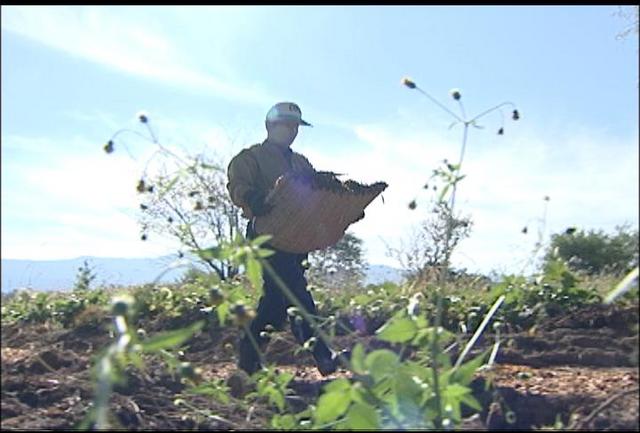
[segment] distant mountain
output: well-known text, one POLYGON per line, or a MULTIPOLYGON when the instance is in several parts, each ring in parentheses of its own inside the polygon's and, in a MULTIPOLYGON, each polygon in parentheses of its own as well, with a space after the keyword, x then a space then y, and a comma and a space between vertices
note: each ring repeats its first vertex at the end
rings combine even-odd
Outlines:
POLYGON ((404 279, 402 275, 402 271, 398 269, 384 265, 369 265, 365 279, 365 285, 370 284, 380 284, 385 282, 389 282, 400 283, 404 279))
MULTIPOLYGON (((29 287, 36 290, 69 290, 73 288, 79 268, 83 266, 85 259, 96 276, 92 286, 127 285, 142 284, 152 282, 176 260, 176 256, 163 256, 156 258, 124 259, 118 258, 79 257, 74 259, 45 261, 9 259, 2 259, 2 292, 8 292, 20 288, 29 287)), ((160 278, 159 282, 171 282, 180 277, 187 268, 183 267, 171 269, 160 278)))
MULTIPOLYGON (((31 288, 35 290, 55 291, 72 289, 79 269, 86 260, 96 276, 92 287, 101 286, 120 285, 125 286, 149 283, 160 277, 159 282, 168 283, 173 282, 180 278, 188 268, 188 266, 169 268, 172 263, 176 265, 187 261, 177 262, 177 256, 164 256, 156 258, 143 258, 137 259, 82 257, 66 260, 39 261, 33 260, 1 259, 2 272, 1 287, 2 292, 9 292, 19 288, 31 288)), ((399 282, 403 279, 399 270, 383 265, 371 265, 365 279, 365 284, 378 284, 386 281, 399 282)))

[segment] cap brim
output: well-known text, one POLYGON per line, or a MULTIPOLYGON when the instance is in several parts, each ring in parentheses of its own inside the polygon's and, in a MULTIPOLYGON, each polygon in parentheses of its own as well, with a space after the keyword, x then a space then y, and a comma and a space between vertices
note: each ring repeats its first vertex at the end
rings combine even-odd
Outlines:
POLYGON ((301 125, 313 127, 314 126, 304 120, 302 119, 301 118, 299 122, 300 124, 301 125))

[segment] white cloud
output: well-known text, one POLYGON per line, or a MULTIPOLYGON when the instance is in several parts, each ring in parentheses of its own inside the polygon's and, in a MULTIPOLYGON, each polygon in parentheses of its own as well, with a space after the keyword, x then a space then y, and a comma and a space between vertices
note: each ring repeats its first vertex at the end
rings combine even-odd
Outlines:
MULTIPOLYGON (((129 17, 136 8, 72 7, 46 7, 40 6, 2 7, 2 28, 32 39, 51 47, 125 72, 175 85, 212 93, 230 99, 262 106, 268 105, 274 99, 255 83, 232 83, 227 79, 220 79, 195 65, 198 60, 186 57, 186 51, 181 49, 176 42, 163 33, 161 20, 139 21, 129 17)), ((219 57, 216 63, 224 63, 224 58, 219 57)))
MULTIPOLYGON (((627 141, 615 140, 600 131, 575 128, 571 131, 518 132, 516 127, 512 127, 509 135, 499 136, 483 132, 470 134, 462 172, 467 175, 458 188, 456 210, 470 216, 474 222, 471 237, 462 242, 452 258, 454 265, 487 272, 493 269, 505 272, 520 272, 532 254, 547 206, 544 239, 570 226, 610 230, 626 221, 638 225, 638 155, 637 138, 627 141), (526 224, 528 232, 525 236, 521 231, 526 224), (551 200, 547 203, 543 199, 548 195, 551 200)), ((366 209, 367 217, 352 227, 356 235, 364 239, 370 263, 395 263, 385 256, 385 241, 396 247, 425 216, 428 194, 420 189, 443 158, 455 161, 459 158, 460 142, 450 138, 453 134, 434 135, 418 130, 398 133, 397 125, 379 124, 354 126, 354 135, 368 150, 349 151, 345 148, 339 158, 307 145, 300 149, 316 166, 347 174, 349 178, 366 182, 384 180, 390 184, 384 194, 385 204, 379 198, 366 209), (406 205, 417 196, 419 209, 411 212, 406 205)))
MULTIPOLYGON (((10 136, 3 138, 3 153, 5 144, 10 149, 28 149, 32 152, 47 150, 48 159, 44 160, 23 162, 19 160, 3 166, 3 219, 11 221, 11 231, 3 224, 2 257, 38 259, 70 258, 85 255, 120 257, 146 257, 175 251, 176 245, 169 241, 156 239, 152 242, 140 242, 140 229, 136 221, 140 198, 135 188, 146 162, 155 148, 148 148, 138 153, 142 155, 137 161, 132 160, 117 143, 115 153, 107 155, 97 145, 95 154, 64 155, 54 150, 64 148, 61 143, 46 139, 10 136)), ((81 148, 90 148, 91 143, 77 144, 81 148)))

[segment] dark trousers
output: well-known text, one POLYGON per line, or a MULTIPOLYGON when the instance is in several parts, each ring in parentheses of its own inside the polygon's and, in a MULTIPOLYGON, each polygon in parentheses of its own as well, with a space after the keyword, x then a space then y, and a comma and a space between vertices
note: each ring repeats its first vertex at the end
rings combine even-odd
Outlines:
MULTIPOLYGON (((292 304, 284 294, 277 283, 267 270, 263 268, 263 294, 260 299, 255 317, 249 326, 249 330, 262 351, 266 346, 269 339, 259 336, 268 323, 278 330, 282 330, 288 317, 287 310, 292 304)), ((307 258, 307 254, 294 254, 277 250, 269 245, 264 245, 268 248, 272 249, 276 252, 265 260, 271 267, 308 313, 315 315, 317 311, 311 294, 307 289, 307 281, 304 275, 305 269, 301 263, 307 258)), ((289 317, 290 326, 293 334, 299 344, 302 344, 314 335, 313 329, 300 313, 289 317)), ((240 343, 240 364, 247 366, 256 365, 259 361, 259 357, 249 337, 244 335, 240 343)), ((330 350, 321 339, 317 338, 312 354, 316 360, 329 358, 331 354, 330 350)), ((256 237, 250 222, 247 228, 247 238, 252 239, 256 237)))

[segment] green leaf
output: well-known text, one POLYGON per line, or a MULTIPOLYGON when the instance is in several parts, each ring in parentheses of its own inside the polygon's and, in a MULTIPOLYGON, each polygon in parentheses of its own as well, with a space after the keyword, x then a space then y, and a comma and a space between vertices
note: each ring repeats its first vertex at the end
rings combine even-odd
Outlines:
POLYGON ((142 350, 145 352, 154 352, 165 349, 177 347, 186 341, 203 327, 205 321, 199 321, 188 327, 174 331, 165 332, 150 338, 146 341, 142 343, 142 350))
POLYGON ((196 253, 201 259, 206 260, 213 260, 220 259, 221 257, 221 248, 218 246, 214 246, 216 247, 213 247, 202 249, 191 251, 196 253))
POLYGON ((230 400, 228 395, 226 391, 220 387, 214 385, 209 383, 206 383, 201 385, 194 387, 188 390, 189 393, 199 395, 205 395, 213 398, 225 404, 228 404, 230 400))
POLYGON ((454 399, 458 399, 462 396, 470 393, 472 391, 468 387, 461 385, 457 383, 453 383, 448 385, 444 390, 443 394, 450 398, 454 399))
POLYGON ((332 381, 324 387, 325 392, 331 393, 334 392, 349 392, 351 385, 348 379, 343 378, 339 378, 332 381))
POLYGON ((290 373, 284 372, 286 373, 280 373, 276 378, 276 382, 282 387, 286 387, 293 378, 295 376, 291 373, 290 373))
POLYGON ((200 163, 201 167, 201 168, 208 169, 218 169, 218 167, 202 162, 200 163))
POLYGON ((262 267, 259 261, 253 258, 249 258, 246 263, 247 267, 247 276, 255 289, 259 291, 262 289, 263 280, 262 279, 262 267))
POLYGON ((267 388, 266 392, 269 396, 269 401, 277 406, 280 411, 283 411, 285 406, 285 402, 284 395, 278 390, 272 387, 268 387, 270 388, 267 388))
POLYGON ((343 392, 332 392, 330 393, 325 393, 319 398, 317 407, 314 416, 316 423, 321 424, 333 421, 344 414, 348 408, 351 401, 351 394, 343 392))
POLYGON ((395 316, 379 329, 376 332, 379 339, 390 342, 399 343, 410 341, 415 336, 417 329, 415 322, 409 318, 405 317, 404 313, 395 316))
POLYGON ((483 410, 481 405, 473 395, 470 394, 461 396, 460 401, 470 407, 480 412, 483 410))
POLYGON ((448 191, 450 184, 445 185, 445 186, 440 193, 438 200, 440 202, 442 202, 444 198, 444 197, 448 191))
POLYGON ((271 256, 276 253, 275 252, 275 251, 269 249, 263 248, 261 248, 256 251, 256 255, 260 258, 266 258, 271 256))
POLYGON ((377 350, 369 354, 365 359, 365 365, 375 380, 378 381, 388 375, 392 375, 395 373, 398 361, 398 355, 388 349, 380 349, 382 350, 377 350))
POLYGON ((296 425, 295 419, 293 415, 289 414, 281 415, 277 414, 273 416, 271 422, 271 426, 276 429, 287 430, 294 430, 296 425))
POLYGON ((465 385, 469 384, 472 380, 475 373, 483 364, 485 358, 489 350, 487 350, 471 360, 463 364, 453 372, 451 379, 455 382, 465 385))
POLYGON ((351 360, 350 358, 352 368, 354 372, 360 374, 364 374, 366 371, 364 363, 365 356, 364 347, 361 343, 357 343, 353 349, 351 355, 351 360))
POLYGON ((259 246, 269 241, 272 237, 272 235, 260 235, 251 241, 251 245, 255 246, 259 246))
POLYGON ((180 173, 174 177, 160 193, 159 196, 160 199, 163 198, 166 193, 170 191, 177 182, 181 176, 181 173, 180 173))
POLYGON ((354 403, 349 410, 347 417, 347 427, 351 429, 364 430, 376 430, 380 429, 380 422, 379 415, 376 409, 370 405, 359 403, 354 403))
POLYGON ((220 325, 224 325, 226 319, 229 313, 230 307, 230 302, 226 301, 225 301, 216 308, 216 311, 220 325))

